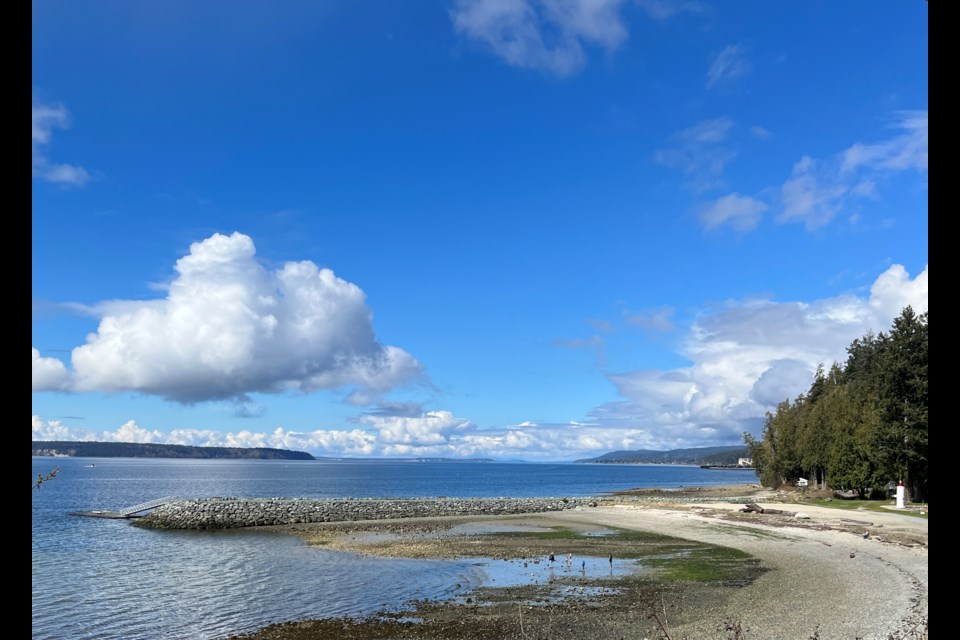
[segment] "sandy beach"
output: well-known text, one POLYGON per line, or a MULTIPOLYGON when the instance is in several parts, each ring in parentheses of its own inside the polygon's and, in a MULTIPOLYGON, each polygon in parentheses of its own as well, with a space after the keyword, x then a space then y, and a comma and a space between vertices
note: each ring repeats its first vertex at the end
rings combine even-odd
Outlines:
POLYGON ((927 638, 928 589, 927 520, 895 511, 849 510, 781 502, 786 496, 741 486, 723 488, 632 492, 598 501, 597 506, 540 514, 291 525, 280 528, 303 537, 310 544, 358 553, 415 558, 480 558, 507 562, 542 573, 549 562, 549 578, 501 587, 491 584, 451 601, 409 603, 403 612, 365 620, 297 621, 270 626, 243 637, 247 640, 304 640, 310 638, 569 638, 774 639, 796 640, 927 638), (745 499, 801 516, 741 512, 745 499), (565 566, 567 554, 584 561, 565 566))

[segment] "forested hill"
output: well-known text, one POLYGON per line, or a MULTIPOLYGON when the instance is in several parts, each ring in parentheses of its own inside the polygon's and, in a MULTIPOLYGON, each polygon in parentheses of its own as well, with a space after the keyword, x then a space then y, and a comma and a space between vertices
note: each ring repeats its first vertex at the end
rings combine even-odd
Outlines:
POLYGON ((300 460, 315 460, 314 456, 306 452, 269 448, 205 447, 167 444, 107 442, 63 441, 32 441, 32 456, 47 456, 62 455, 80 457, 123 457, 146 458, 257 459, 300 460))
POLYGON ((595 458, 574 461, 581 463, 639 463, 735 465, 740 457, 748 457, 747 446, 719 446, 709 447, 678 449, 663 451, 652 450, 614 451, 595 458))

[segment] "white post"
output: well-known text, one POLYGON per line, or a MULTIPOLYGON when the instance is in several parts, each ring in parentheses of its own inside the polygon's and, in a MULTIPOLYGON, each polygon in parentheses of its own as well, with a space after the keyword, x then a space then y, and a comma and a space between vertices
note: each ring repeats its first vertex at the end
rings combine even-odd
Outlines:
POLYGON ((896 508, 901 509, 905 508, 905 503, 904 505, 905 497, 905 488, 902 483, 898 483, 896 491, 896 508))

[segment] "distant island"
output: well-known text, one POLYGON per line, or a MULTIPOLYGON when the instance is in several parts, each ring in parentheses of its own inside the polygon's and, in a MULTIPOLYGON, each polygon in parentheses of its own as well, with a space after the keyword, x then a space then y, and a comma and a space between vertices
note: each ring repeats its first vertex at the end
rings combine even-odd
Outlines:
POLYGON ((105 457, 163 458, 230 459, 293 460, 315 460, 314 456, 305 452, 271 448, 207 447, 168 444, 108 442, 64 441, 32 441, 32 456, 105 457))
POLYGON ((348 457, 320 457, 316 459, 322 462, 341 462, 360 463, 367 462, 372 463, 393 462, 416 463, 492 463, 496 461, 489 458, 458 458, 436 457, 419 457, 413 458, 391 457, 370 457, 366 458, 348 457))
POLYGON ((497 461, 492 458, 373 458, 369 457, 361 458, 335 458, 328 456, 320 456, 317 460, 321 462, 358 462, 362 463, 389 462, 448 462, 451 464, 458 464, 462 462, 473 463, 471 462, 491 463, 497 461))
POLYGON ((412 458, 400 459, 398 460, 409 462, 432 462, 455 463, 493 463, 494 459, 484 458, 456 458, 434 457, 422 457, 418 458, 412 458))
POLYGON ((726 468, 738 468, 739 459, 749 457, 747 446, 717 446, 708 447, 677 449, 665 451, 651 450, 619 451, 610 452, 594 458, 577 460, 574 462, 581 463, 614 463, 621 464, 625 463, 644 464, 684 464, 726 468))

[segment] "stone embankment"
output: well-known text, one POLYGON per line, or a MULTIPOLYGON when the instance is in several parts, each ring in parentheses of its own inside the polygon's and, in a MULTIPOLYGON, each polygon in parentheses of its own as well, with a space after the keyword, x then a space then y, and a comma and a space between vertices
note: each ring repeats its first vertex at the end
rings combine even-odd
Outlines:
POLYGON ((332 522, 445 516, 485 516, 547 512, 597 505, 594 498, 540 498, 404 499, 261 499, 207 498, 168 502, 135 522, 136 526, 155 529, 221 529, 301 523, 332 522))

